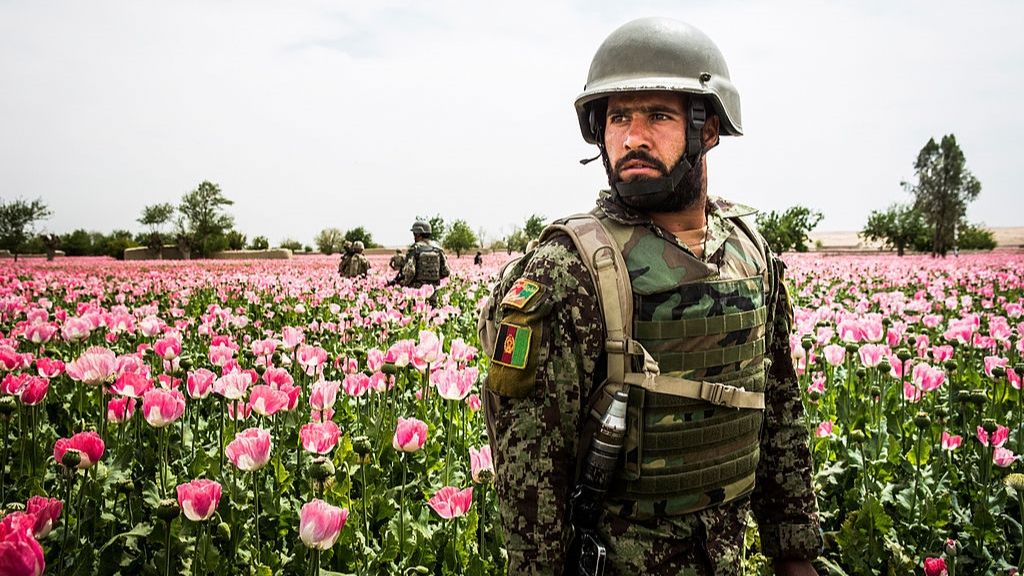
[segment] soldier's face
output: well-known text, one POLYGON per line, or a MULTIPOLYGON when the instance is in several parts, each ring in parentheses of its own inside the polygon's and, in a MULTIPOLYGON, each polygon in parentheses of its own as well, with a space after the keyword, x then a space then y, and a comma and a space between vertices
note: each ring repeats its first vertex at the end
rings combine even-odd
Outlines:
POLYGON ((685 152, 686 121, 682 96, 671 92, 650 91, 609 96, 606 116, 605 143, 615 180, 629 182, 637 179, 665 177, 685 152))

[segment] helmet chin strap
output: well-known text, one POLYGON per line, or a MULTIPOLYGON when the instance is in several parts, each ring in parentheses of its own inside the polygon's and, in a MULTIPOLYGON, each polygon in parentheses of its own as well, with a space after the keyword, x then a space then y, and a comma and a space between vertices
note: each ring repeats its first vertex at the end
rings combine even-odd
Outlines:
POLYGON ((691 97, 686 132, 686 149, 688 153, 682 156, 666 177, 638 179, 630 182, 614 181, 614 173, 603 142, 603 133, 598 139, 602 157, 609 179, 610 186, 619 198, 628 205, 634 200, 638 201, 658 195, 669 195, 675 193, 677 187, 687 174, 698 165, 703 151, 702 131, 706 120, 706 111, 704 100, 698 97, 691 97))

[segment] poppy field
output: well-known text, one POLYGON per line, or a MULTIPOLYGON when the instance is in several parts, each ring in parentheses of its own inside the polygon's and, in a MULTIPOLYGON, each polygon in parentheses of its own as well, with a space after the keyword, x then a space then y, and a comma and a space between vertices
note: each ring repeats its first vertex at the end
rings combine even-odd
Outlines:
MULTIPOLYGON (((338 278, 335 259, 308 256, 287 261, 121 263, 102 259, 7 262, 0 278, 0 574, 289 574, 502 574, 505 561, 479 389, 489 361, 476 340, 476 312, 505 256, 493 253, 481 268, 451 257, 452 276, 438 291, 389 288, 386 262, 376 259, 367 279, 338 278)), ((826 548, 819 568, 834 574, 1007 574, 1022 561, 1024 402, 1021 389, 1024 319, 1024 255, 1007 253, 950 258, 787 255, 789 291, 796 305, 791 345, 804 397, 826 548)), ((747 572, 767 573, 751 522, 747 572)))

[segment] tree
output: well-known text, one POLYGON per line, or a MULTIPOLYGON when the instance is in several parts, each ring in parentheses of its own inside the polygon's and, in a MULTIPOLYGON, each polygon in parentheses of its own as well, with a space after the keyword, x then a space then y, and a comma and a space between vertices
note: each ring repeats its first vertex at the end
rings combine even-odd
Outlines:
POLYGON ((991 250, 995 248, 997 244, 994 238, 992 231, 985 228, 980 224, 974 224, 962 223, 958 229, 956 245, 959 249, 970 250, 991 250))
POLYGON ((526 219, 523 229, 523 232, 527 240, 527 241, 539 238, 540 235, 546 226, 544 217, 536 214, 533 214, 526 219))
POLYGON ((39 199, 28 201, 17 199, 9 202, 0 200, 0 248, 5 248, 14 254, 16 261, 20 249, 27 239, 35 234, 35 222, 49 218, 52 214, 48 207, 39 199))
POLYGON ((213 252, 224 249, 228 244, 224 236, 233 226, 233 217, 223 212, 223 207, 232 205, 233 201, 226 198, 222 193, 219 186, 208 181, 203 181, 196 189, 184 195, 178 209, 183 218, 179 220, 179 228, 190 237, 190 247, 202 257, 208 256, 213 252))
MULTIPOLYGON (((373 248, 379 246, 372 240, 372 235, 361 226, 354 228, 347 231, 344 236, 344 240, 351 242, 361 241, 365 248, 373 248)), ((340 245, 339 247, 339 253, 340 251, 340 245)))
POLYGON ((335 253, 341 253, 345 239, 345 235, 340 229, 331 227, 321 230, 314 239, 314 242, 321 253, 329 255, 335 253))
POLYGON ((871 241, 881 241, 885 247, 890 249, 896 248, 898 256, 903 256, 907 248, 917 248, 927 241, 928 235, 928 230, 919 212, 911 205, 893 204, 885 211, 872 211, 860 235, 864 238, 871 241))
POLYGON ((143 208, 142 216, 138 219, 138 222, 148 227, 150 231, 159 233, 164 225, 169 222, 175 211, 175 207, 169 203, 161 203, 147 206, 143 208))
POLYGON ((225 234, 225 238, 227 245, 230 250, 243 250, 246 243, 246 235, 237 230, 231 229, 225 234))
POLYGON ((62 247, 66 255, 71 256, 86 256, 94 254, 93 241, 92 235, 87 231, 83 229, 78 229, 70 233, 64 235, 61 240, 62 247))
POLYGON ((417 221, 425 221, 430 224, 432 238, 436 239, 440 239, 444 237, 446 230, 446 225, 443 217, 437 214, 435 216, 428 218, 420 216, 415 217, 417 221))
POLYGON ((505 240, 505 245, 509 252, 516 251, 521 252, 525 252, 529 240, 522 229, 516 228, 505 240))
POLYGON ((253 238, 249 245, 248 249, 255 250, 265 250, 269 248, 269 240, 264 236, 260 235, 253 238))
POLYGON ((302 251, 303 247, 302 243, 296 240, 290 238, 286 238, 281 241, 279 245, 280 248, 288 249, 293 252, 297 252, 302 251))
POLYGON ((134 239, 131 232, 126 230, 115 230, 109 236, 105 237, 98 253, 120 260, 124 260, 124 250, 140 246, 134 239))
POLYGON ((914 206, 921 214, 932 235, 931 254, 944 256, 953 245, 957 225, 963 221, 968 203, 979 196, 981 184, 967 168, 964 154, 957 143, 954 135, 950 134, 943 137, 939 144, 932 137, 919 153, 914 165, 917 183, 902 182, 903 187, 914 195, 914 206))
POLYGON ((790 250, 804 252, 808 251, 807 241, 809 233, 814 229, 823 217, 821 213, 802 206, 795 206, 787 209, 780 214, 774 211, 759 213, 756 217, 756 222, 760 232, 773 251, 780 254, 790 250))
POLYGON ((457 257, 461 257, 462 253, 477 246, 477 238, 467 223, 460 219, 453 222, 443 240, 442 244, 444 248, 455 252, 457 257))

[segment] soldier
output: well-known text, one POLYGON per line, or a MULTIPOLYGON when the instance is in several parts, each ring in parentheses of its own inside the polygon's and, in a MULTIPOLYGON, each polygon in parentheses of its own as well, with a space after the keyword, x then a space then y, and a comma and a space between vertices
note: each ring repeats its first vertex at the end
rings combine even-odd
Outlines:
POLYGON ((343 250, 341 258, 339 262, 338 273, 343 276, 346 276, 346 270, 348 269, 349 263, 354 253, 353 248, 353 243, 346 240, 343 245, 343 250))
POLYGON ((493 345, 485 389, 485 403, 510 574, 740 574, 747 514, 752 510, 759 526, 762 552, 772 558, 776 575, 816 575, 811 563, 822 547, 800 391, 790 355, 791 303, 783 284, 783 264, 745 220, 754 210, 707 195, 706 153, 725 135, 742 135, 739 99, 720 51, 708 37, 689 24, 653 17, 631 22, 614 31, 596 51, 584 91, 574 102, 584 140, 598 146, 610 184, 590 213, 558 221, 546 230, 537 249, 507 267, 491 295, 491 323, 480 323, 493 345), (592 550, 583 557, 573 553, 582 546, 571 525, 580 515, 581 473, 615 446, 595 440, 596 430, 603 433, 614 403, 626 400, 623 449, 610 457, 612 472, 597 506, 592 550), (603 544, 606 564, 597 561, 603 544))
POLYGON ((431 239, 432 231, 430 224, 422 221, 416 221, 411 228, 414 238, 414 243, 408 250, 402 268, 396 278, 391 282, 414 288, 418 288, 426 284, 438 285, 441 279, 448 277, 450 273, 447 263, 446 256, 441 246, 431 239))
POLYGON ((401 250, 396 250, 394 255, 391 258, 389 262, 389 267, 393 270, 400 271, 404 264, 405 258, 401 250))
POLYGON ((351 278, 365 276, 370 268, 370 264, 367 258, 363 253, 364 249, 364 245, 362 241, 356 241, 351 243, 350 251, 342 261, 342 268, 338 270, 342 276, 351 278))
POLYGON ((482 253, 483 252, 479 251, 475 254, 474 259, 474 265, 481 267, 483 263, 483 258, 482 253))

